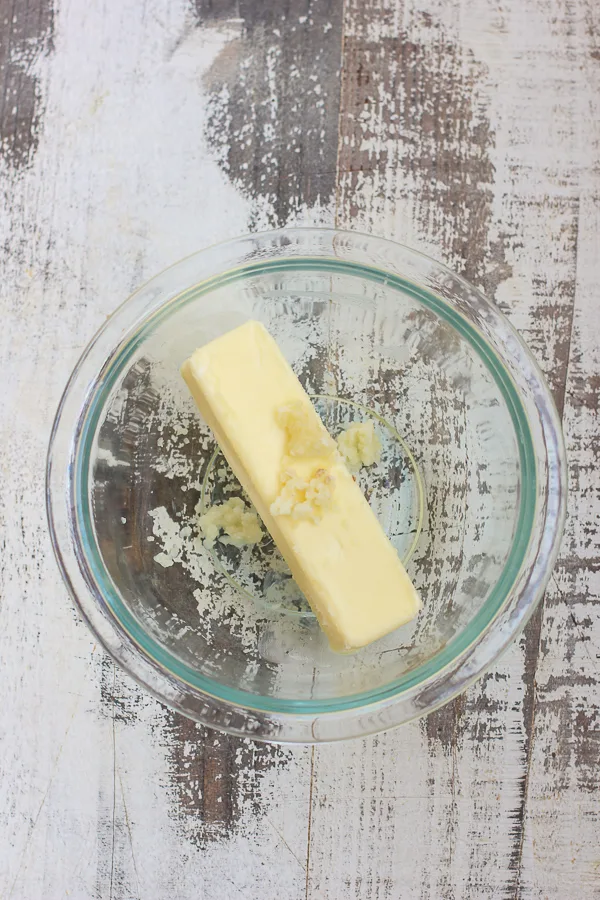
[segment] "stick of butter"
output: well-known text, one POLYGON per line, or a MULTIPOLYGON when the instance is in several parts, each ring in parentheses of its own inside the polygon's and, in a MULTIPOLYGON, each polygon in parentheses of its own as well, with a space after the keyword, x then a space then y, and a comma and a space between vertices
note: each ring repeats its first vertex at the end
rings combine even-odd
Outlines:
POLYGON ((204 418, 212 430, 228 462, 253 503, 315 613, 332 649, 341 652, 357 649, 381 637, 413 619, 420 607, 420 600, 404 568, 301 385, 271 336, 260 322, 250 321, 196 350, 180 370, 204 418))

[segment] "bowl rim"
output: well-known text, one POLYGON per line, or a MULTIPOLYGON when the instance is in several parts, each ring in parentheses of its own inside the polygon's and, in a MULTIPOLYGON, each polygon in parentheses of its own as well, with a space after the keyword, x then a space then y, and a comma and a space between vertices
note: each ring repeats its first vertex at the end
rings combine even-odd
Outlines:
MULTIPOLYGON (((48 449, 46 502, 51 541, 62 575, 74 601, 102 645, 136 680, 162 700, 197 720, 239 734, 278 741, 319 741, 364 734, 405 722, 441 706, 483 674, 523 628, 540 599, 555 562, 564 524, 566 501, 566 468, 564 447, 558 414, 546 383, 528 348, 507 320, 480 292, 444 265, 406 246, 359 232, 327 228, 290 228, 256 233, 215 244, 178 261, 141 286, 115 310, 85 349, 67 384, 56 413, 48 449), (554 502, 542 509, 545 542, 528 567, 524 560, 533 535, 531 524, 518 572, 514 574, 500 605, 475 636, 425 678, 414 678, 428 664, 423 664, 383 688, 330 701, 272 700, 238 689, 212 690, 209 678, 192 683, 180 667, 161 663, 135 631, 135 617, 118 619, 114 610, 114 597, 107 600, 107 585, 99 591, 98 573, 78 539, 84 512, 81 499, 89 496, 86 478, 89 468, 79 451, 82 441, 95 433, 101 397, 106 396, 109 371, 116 378, 115 362, 120 347, 136 344, 157 315, 165 315, 189 293, 206 283, 205 291, 215 288, 211 278, 175 293, 125 330, 125 337, 114 345, 90 383, 83 384, 80 376, 93 351, 120 315, 151 287, 190 262, 197 262, 219 249, 234 251, 260 242, 271 243, 274 250, 293 238, 331 241, 333 248, 337 240, 362 241, 398 252, 432 267, 452 282, 461 284, 495 324, 501 324, 536 385, 543 411, 542 422, 545 449, 552 448, 558 465, 547 491, 554 502), (57 441, 65 422, 65 413, 77 389, 81 395, 74 431, 70 436, 68 460, 57 460, 57 441), (497 618, 508 609, 511 599, 516 600, 495 640, 484 641, 497 618), (66 492, 67 497, 67 529, 58 527, 66 492), (223 717, 223 706, 232 713, 223 717)), ((451 310, 454 325, 461 320, 481 341, 510 382, 527 424, 528 418, 510 368, 472 321, 436 292, 375 266, 357 265, 363 272, 369 268, 387 281, 398 281, 405 291, 412 287, 422 302, 424 293, 437 299, 444 317, 451 310)), ((341 265, 338 258, 314 253, 278 258, 288 268, 300 268, 299 262, 341 265)), ((217 279, 265 266, 265 259, 219 273, 217 279)), ((534 487, 536 508, 540 485, 534 487)), ((352 265, 344 261, 346 272, 352 265)), ((528 430, 524 442, 532 438, 528 430)))

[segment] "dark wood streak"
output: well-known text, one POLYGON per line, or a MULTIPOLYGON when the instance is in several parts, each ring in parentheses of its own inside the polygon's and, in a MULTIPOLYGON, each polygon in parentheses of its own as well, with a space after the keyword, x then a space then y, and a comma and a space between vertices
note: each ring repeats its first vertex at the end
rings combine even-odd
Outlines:
POLYGON ((208 28, 214 21, 238 16, 242 21, 240 39, 228 45, 215 62, 205 80, 210 91, 208 137, 226 174, 252 201, 260 197, 266 202, 270 225, 282 225, 304 204, 327 203, 335 192, 342 10, 342 0, 242 0, 238 4, 226 0, 196 0, 195 7, 200 25, 208 28))
MULTIPOLYGON (((360 173, 374 170, 383 175, 398 172, 398 183, 407 182, 406 175, 414 179, 416 186, 406 186, 406 197, 418 192, 419 201, 417 211, 422 229, 443 245, 445 257, 470 280, 480 284, 486 274, 488 241, 494 171, 488 153, 495 140, 488 121, 477 106, 476 84, 485 74, 484 67, 449 38, 439 24, 423 13, 419 41, 406 32, 373 40, 368 36, 374 20, 384 25, 386 16, 375 3, 351 3, 347 15, 352 18, 353 32, 344 39, 344 72, 339 163, 340 177, 351 172, 343 187, 348 196, 341 198, 340 215, 347 226, 362 209, 363 197, 360 191, 360 173), (361 149, 361 142, 376 140, 379 150, 361 149), (372 131, 365 123, 374 122, 372 131), (383 138, 387 129, 389 142, 383 138)), ((495 247, 495 259, 502 272, 507 271, 500 247, 495 247)))
POLYGON ((52 0, 30 0, 26 3, 13 0, 0 0, 0 153, 13 168, 19 169, 30 164, 37 147, 42 110, 42 100, 39 82, 32 70, 33 64, 38 56, 52 51, 54 17, 52 0))
POLYGON ((170 712, 168 726, 165 732, 167 749, 170 759, 170 778, 175 791, 173 816, 180 822, 182 835, 202 849, 212 842, 229 838, 235 833, 243 811, 249 809, 253 815, 260 815, 262 810, 260 785, 266 773, 274 767, 285 766, 289 755, 288 751, 274 745, 266 745, 240 739, 204 728, 178 714, 170 712))

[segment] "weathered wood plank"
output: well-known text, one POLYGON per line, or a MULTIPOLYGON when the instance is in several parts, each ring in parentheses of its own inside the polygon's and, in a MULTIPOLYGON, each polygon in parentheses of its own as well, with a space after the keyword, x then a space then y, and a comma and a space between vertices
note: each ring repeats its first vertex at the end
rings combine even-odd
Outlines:
POLYGON ((596 5, 583 2, 579 8, 578 32, 582 73, 589 90, 579 124, 582 157, 577 248, 577 279, 564 408, 564 420, 570 476, 570 493, 567 526, 560 559, 552 579, 546 603, 536 687, 533 747, 525 838, 528 853, 521 878, 522 896, 597 896, 600 892, 600 816, 597 799, 600 786, 600 706, 598 698, 600 677, 599 542, 600 491, 597 472, 599 464, 600 319, 597 296, 600 273, 600 176, 597 163, 600 146, 600 52, 600 19, 596 5))
MULTIPOLYGON (((575 60, 579 37, 577 11, 559 4, 508 3, 497 9, 488 3, 457 3, 400 4, 348 3, 344 31, 344 78, 340 135, 338 224, 375 230, 430 251, 484 287, 509 314, 528 339, 548 375, 559 405, 564 395, 574 293, 580 156, 578 125, 587 94, 575 60)), ((491 675, 448 708, 417 724, 344 752, 343 761, 326 748, 316 750, 311 826, 310 885, 316 896, 512 898, 519 892, 532 739, 534 688, 541 620, 540 614, 519 646, 513 647, 491 675), (347 857, 338 851, 337 817, 348 822, 343 841, 355 851, 347 857), (380 847, 392 845, 395 852, 384 857, 380 847)))
MULTIPOLYGON (((1 186, 11 202, 0 211, 3 394, 1 398, 3 552, 1 563, 3 628, 0 638, 3 714, 0 745, 0 895, 13 898, 199 896, 304 897, 310 750, 284 751, 207 733, 166 710, 134 686, 102 654, 73 613, 51 556, 43 514, 43 463, 52 415, 70 370, 84 344, 118 302, 139 282, 195 248, 248 230, 259 208, 269 221, 277 221, 277 202, 285 209, 302 203, 311 156, 295 170, 276 118, 273 124, 272 150, 297 180, 255 203, 231 183, 211 142, 219 66, 243 53, 248 77, 260 78, 270 38, 263 36, 264 52, 253 61, 247 48, 252 21, 216 19, 201 24, 189 3, 81 3, 63 0, 55 11, 53 52, 47 57, 46 29, 28 49, 25 66, 34 58, 36 106, 28 111, 30 143, 26 156, 7 143, 1 186)), ((307 6, 325 38, 333 29, 317 3, 307 6)), ((307 19, 303 41, 317 42, 316 26, 307 19)), ((10 67, 19 65, 22 43, 8 51, 10 67)), ((289 15, 278 26, 304 31, 289 15)), ((328 169, 335 171, 336 140, 328 169)), ((272 41, 276 54, 283 47, 281 37, 272 41)))
POLYGON ((570 490, 569 513, 565 543, 546 599, 539 664, 537 669, 533 751, 529 784, 526 835, 528 856, 521 878, 522 896, 557 896, 561 891, 580 896, 598 896, 600 889, 600 811, 597 804, 600 785, 600 659, 599 506, 598 467, 599 463, 598 388, 600 325, 597 302, 600 250, 600 191, 581 195, 581 225, 578 244, 578 275, 573 334, 565 408, 565 421, 570 468, 570 490))
POLYGON ((8 0, 0 1, 0 154, 13 167, 18 168, 28 165, 32 160, 38 141, 42 102, 41 89, 36 72, 36 61, 49 52, 52 46, 53 20, 53 8, 50 0, 39 0, 33 3, 15 3, 8 0))

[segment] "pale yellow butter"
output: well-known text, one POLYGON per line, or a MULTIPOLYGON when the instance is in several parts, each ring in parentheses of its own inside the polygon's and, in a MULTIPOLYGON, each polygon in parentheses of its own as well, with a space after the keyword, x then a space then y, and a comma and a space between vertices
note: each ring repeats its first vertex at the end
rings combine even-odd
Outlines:
POLYGON ((250 321, 197 350, 182 366, 182 373, 201 412, 214 433, 220 447, 287 562, 296 581, 310 603, 334 650, 345 651, 360 648, 413 619, 420 607, 420 599, 396 553, 342 459, 300 383, 266 329, 258 322, 250 321))

